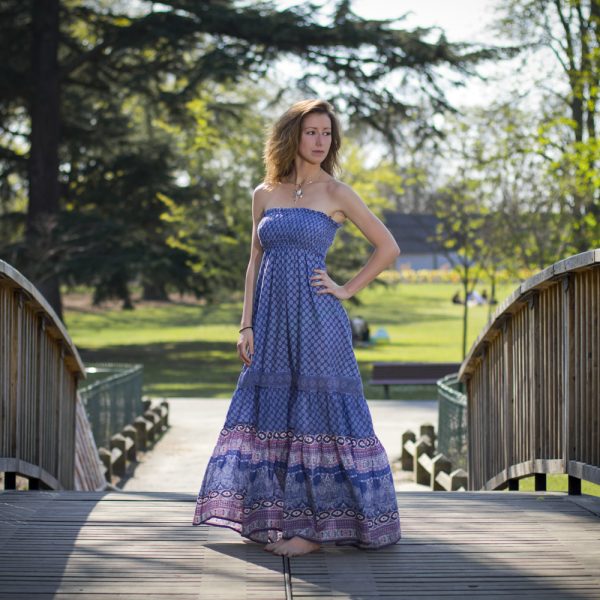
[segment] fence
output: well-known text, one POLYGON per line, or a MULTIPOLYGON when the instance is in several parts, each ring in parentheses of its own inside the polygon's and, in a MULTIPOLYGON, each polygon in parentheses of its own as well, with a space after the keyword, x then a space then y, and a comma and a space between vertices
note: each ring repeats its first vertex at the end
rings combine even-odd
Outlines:
POLYGON ((143 366, 139 365, 106 363, 102 364, 89 365, 86 369, 90 379, 97 380, 79 390, 97 446, 109 448, 111 437, 118 433, 144 411, 142 400, 143 366))
POLYGON ((437 451, 444 454, 455 468, 467 470, 468 456, 467 401, 463 384, 458 381, 458 373, 445 376, 437 382, 439 411, 438 418, 437 451))
POLYGON ((469 437, 468 452, 469 489, 518 489, 518 478, 536 474, 536 489, 545 490, 545 473, 565 473, 569 474, 569 493, 580 493, 581 478, 600 484, 600 316, 600 248, 558 262, 525 281, 497 310, 493 318, 477 339, 459 372, 459 380, 466 382, 468 402, 467 412, 469 437))
POLYGON ((54 489, 73 489, 74 476, 77 388, 79 379, 85 376, 83 365, 77 351, 59 318, 37 289, 21 273, 0 259, 0 471, 5 473, 5 489, 15 489, 17 475, 29 478, 29 488, 47 487, 54 489))

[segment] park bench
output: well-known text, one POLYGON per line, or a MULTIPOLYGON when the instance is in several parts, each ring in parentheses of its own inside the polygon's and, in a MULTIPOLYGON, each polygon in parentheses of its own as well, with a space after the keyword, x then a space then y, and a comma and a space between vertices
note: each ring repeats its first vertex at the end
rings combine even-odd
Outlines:
POLYGON ((460 363, 428 363, 406 362, 377 362, 373 364, 371 380, 369 382, 370 385, 383 385, 385 398, 389 400, 389 385, 416 385, 435 384, 438 380, 446 375, 457 372, 460 367, 460 363))

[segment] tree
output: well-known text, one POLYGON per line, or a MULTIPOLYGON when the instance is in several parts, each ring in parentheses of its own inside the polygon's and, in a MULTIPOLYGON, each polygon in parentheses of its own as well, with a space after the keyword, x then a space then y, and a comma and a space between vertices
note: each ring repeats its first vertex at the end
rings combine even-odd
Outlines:
POLYGON ((466 358, 468 327, 468 298, 479 281, 481 264, 485 257, 489 258, 490 254, 486 249, 482 236, 482 232, 487 214, 480 200, 480 182, 472 179, 465 179, 460 181, 456 181, 440 189, 435 198, 435 213, 439 220, 433 242, 440 247, 453 267, 458 272, 463 290, 464 305, 463 316, 462 357, 466 358))
POLYGON ((545 155, 549 162, 550 169, 561 183, 564 207, 575 221, 572 247, 577 251, 585 251, 599 242, 600 214, 600 187, 597 174, 600 164, 600 145, 598 141, 598 96, 600 88, 600 0, 511 0, 500 5, 502 16, 498 22, 498 30, 522 41, 528 53, 543 50, 548 51, 561 71, 564 93, 556 84, 549 93, 549 97, 558 99, 563 108, 558 115, 547 119, 545 128, 548 139, 554 132, 554 140, 558 139, 563 143, 553 144, 549 138, 545 155))
MULTIPOLYGON (((97 176, 118 166, 122 194, 131 189, 135 177, 159 166, 164 173, 174 166, 169 162, 170 143, 161 146, 165 156, 128 160, 126 151, 114 144, 113 136, 127 144, 137 131, 127 136, 118 128, 129 127, 126 104, 141 97, 148 123, 153 123, 152 107, 172 124, 188 120, 186 107, 209 81, 233 85, 248 77, 257 82, 279 56, 295 56, 307 66, 302 83, 309 88, 317 75, 338 86, 350 118, 381 127, 384 114, 401 114, 407 107, 387 84, 386 76, 398 70, 418 74, 436 106, 443 108, 444 102, 435 84, 435 69, 443 64, 468 75, 477 62, 505 55, 507 51, 448 43, 442 35, 437 42, 424 41, 430 30, 405 31, 395 28, 393 22, 361 19, 351 12, 349 1, 338 2, 330 21, 325 23, 313 5, 279 11, 272 3, 243 4, 228 0, 200 2, 181 0, 140 4, 137 12, 128 10, 126 4, 65 0, 63 4, 5 0, 0 5, 1 21, 12 24, 9 34, 0 39, 0 56, 4 65, 0 71, 0 84, 7 92, 0 107, 0 122, 4 130, 2 160, 13 164, 2 169, 4 189, 11 188, 9 176, 22 168, 22 156, 13 149, 15 137, 29 146, 28 162, 43 156, 44 177, 54 179, 51 187, 41 183, 37 170, 32 171, 27 217, 28 232, 44 230, 44 237, 29 237, 20 255, 25 273, 49 288, 49 298, 60 315, 59 284, 64 267, 48 268, 48 262, 72 254, 70 246, 77 239, 79 257, 99 249, 94 235, 89 246, 81 245, 82 233, 65 229, 78 223, 74 217, 103 186, 97 176), (22 59, 22 47, 36 49, 39 64, 22 59), (49 90, 49 113, 44 117, 39 92, 49 90), (72 203, 64 192, 56 197, 57 182, 71 194, 72 203), (87 176, 97 183, 88 193, 87 176), (57 108, 60 91, 62 124, 57 108), (44 264, 43 274, 35 267, 44 264)), ((132 222, 127 223, 137 243, 133 252, 123 253, 98 277, 99 295, 116 291, 128 306, 126 282, 148 264, 139 254, 153 242, 132 222)), ((99 234, 111 232, 110 240, 120 239, 125 229, 111 222, 112 210, 105 211, 99 199, 94 218, 86 212, 83 220, 99 234)), ((148 210, 153 214, 146 226, 155 222, 161 206, 156 184, 130 213, 138 217, 148 210)), ((148 280, 148 273, 161 273, 164 269, 146 270, 146 288, 162 284, 148 280)), ((159 263, 167 255, 164 243, 157 259, 159 263)))
MULTIPOLYGON (((29 105, 31 121, 29 168, 29 200, 27 218, 27 235, 28 265, 40 265, 46 250, 52 248, 59 205, 58 157, 60 121, 59 114, 60 94, 59 90, 60 80, 58 58, 59 34, 59 0, 50 0, 43 2, 32 2, 32 25, 31 46, 32 54, 29 105)), ((54 308, 61 319, 62 313, 58 279, 51 273, 37 271, 34 283, 54 308)))

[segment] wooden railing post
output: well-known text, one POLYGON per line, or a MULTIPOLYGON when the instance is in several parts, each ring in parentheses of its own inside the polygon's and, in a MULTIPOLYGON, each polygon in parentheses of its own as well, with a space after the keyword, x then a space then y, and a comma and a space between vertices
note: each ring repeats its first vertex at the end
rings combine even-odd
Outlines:
MULTIPOLYGON (((482 393, 480 411, 481 409, 481 422, 480 426, 482 436, 491 426, 489 415, 490 387, 489 364, 487 358, 489 343, 485 341, 480 348, 480 358, 482 365, 482 393)), ((489 448, 483 439, 480 447, 481 459, 481 465, 486 473, 489 469, 489 448)))
POLYGON ((415 443, 416 439, 415 433, 410 430, 406 430, 402 435, 402 443, 401 466, 402 470, 407 471, 413 471, 413 454, 409 452, 405 446, 407 442, 411 442, 415 443))
MULTIPOLYGON (((569 461, 575 457, 576 451, 574 443, 576 438, 575 423, 575 407, 574 403, 575 395, 575 341, 574 320, 575 298, 575 278, 567 273, 562 279, 563 301, 563 424, 563 446, 565 470, 568 471, 569 461)), ((579 478, 568 472, 568 494, 581 495, 581 483, 579 478)))
POLYGON ((529 421, 530 449, 529 459, 531 462, 531 470, 536 471, 537 458, 541 456, 540 433, 540 389, 541 385, 540 380, 540 333, 539 310, 539 293, 534 290, 529 292, 527 297, 528 315, 528 320, 529 388, 530 392, 529 421))
POLYGON ((433 454, 433 447, 431 438, 427 435, 422 435, 416 443, 415 445, 414 464, 414 481, 419 484, 429 486, 431 479, 430 473, 426 470, 418 459, 424 454, 431 458, 433 454))
MULTIPOLYGON (((24 294, 20 289, 14 290, 15 306, 16 310, 13 313, 13 321, 11 326, 12 334, 12 338, 10 343, 11 353, 9 358, 10 364, 9 416, 10 424, 11 456, 16 458, 20 456, 20 451, 19 428, 20 424, 18 403, 21 393, 21 384, 22 330, 23 314, 24 294)), ((7 489, 15 489, 16 485, 16 477, 14 487, 7 489)), ((8 485, 9 481, 7 478, 6 482, 8 485)))
POLYGON ((503 374, 504 394, 505 443, 504 446, 504 460, 505 470, 504 477, 508 479, 510 467, 513 463, 514 442, 513 431, 514 405, 513 382, 513 352, 512 319, 508 314, 503 320, 502 331, 504 370, 503 374))
POLYGON ((445 491, 445 488, 437 482, 437 477, 440 473, 444 472, 449 475, 452 467, 450 460, 443 454, 439 453, 432 460, 432 468, 430 480, 430 485, 432 490, 437 491, 445 491))
POLYGON ((467 420, 467 430, 469 442, 467 444, 467 466, 469 474, 467 485, 467 490, 472 491, 478 489, 474 480, 477 473, 474 463, 474 446, 471 442, 475 425, 475 420, 473 417, 473 396, 469 391, 472 385, 472 378, 467 375, 464 379, 467 402, 466 416, 467 420))

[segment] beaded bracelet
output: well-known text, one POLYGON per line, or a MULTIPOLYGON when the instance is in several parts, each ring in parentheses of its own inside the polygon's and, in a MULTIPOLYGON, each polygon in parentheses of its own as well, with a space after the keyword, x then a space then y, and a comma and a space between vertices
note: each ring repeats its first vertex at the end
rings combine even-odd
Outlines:
POLYGON ((239 330, 239 332, 243 331, 244 329, 251 328, 251 329, 254 327, 250 326, 246 326, 239 330))

